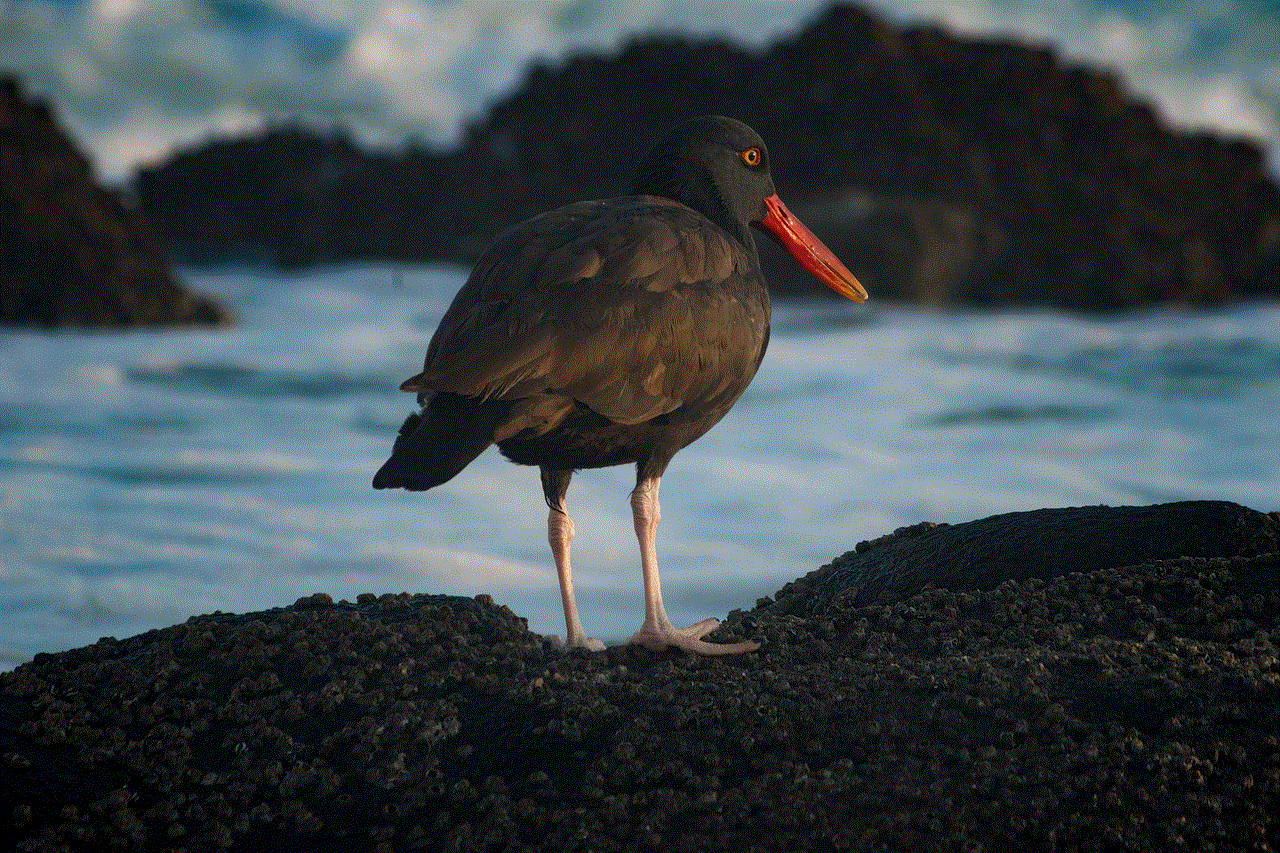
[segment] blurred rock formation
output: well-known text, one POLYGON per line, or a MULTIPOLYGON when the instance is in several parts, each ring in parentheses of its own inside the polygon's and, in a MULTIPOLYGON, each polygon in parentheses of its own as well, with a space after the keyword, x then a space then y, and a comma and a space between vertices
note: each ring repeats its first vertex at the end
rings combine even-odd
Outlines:
POLYGON ((214 325, 230 322, 230 313, 210 298, 189 292, 174 274, 152 227, 138 210, 126 204, 121 195, 100 186, 89 161, 77 149, 46 103, 28 98, 15 77, 0 77, 0 323, 49 327, 68 325, 103 327, 184 324, 214 325))
MULTIPOLYGON (((746 120, 769 141, 779 191, 880 298, 935 304, 1054 305, 1077 309, 1112 309, 1158 302, 1213 304, 1248 295, 1280 296, 1280 188, 1266 172, 1265 152, 1254 142, 1172 129, 1147 105, 1133 99, 1114 74, 1067 63, 1052 48, 1019 42, 961 38, 931 26, 899 30, 856 6, 836 5, 798 34, 756 54, 724 42, 657 37, 635 40, 613 56, 581 55, 556 67, 534 66, 518 91, 492 108, 453 151, 365 152, 341 135, 284 126, 182 152, 137 176, 140 201, 167 239, 196 259, 248 252, 290 266, 361 257, 468 261, 510 224, 571 200, 616 195, 626 188, 635 162, 667 127, 689 116, 716 112, 746 120)), ((798 271, 766 252, 766 271, 776 292, 815 291, 798 271)))

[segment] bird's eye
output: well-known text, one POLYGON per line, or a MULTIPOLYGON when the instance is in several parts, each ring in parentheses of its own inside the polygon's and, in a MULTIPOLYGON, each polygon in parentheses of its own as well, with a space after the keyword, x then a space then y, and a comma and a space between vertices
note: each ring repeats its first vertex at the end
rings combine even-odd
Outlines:
POLYGON ((740 158, 745 165, 752 168, 756 168, 761 164, 762 158, 761 150, 756 147, 751 147, 740 152, 739 153, 740 158))

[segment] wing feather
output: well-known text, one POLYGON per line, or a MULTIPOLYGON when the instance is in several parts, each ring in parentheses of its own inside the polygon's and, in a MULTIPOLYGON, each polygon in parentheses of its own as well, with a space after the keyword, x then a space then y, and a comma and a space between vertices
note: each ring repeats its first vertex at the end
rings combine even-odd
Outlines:
POLYGON ((499 239, 479 263, 450 306, 430 344, 422 373, 405 383, 405 391, 446 391, 484 399, 519 399, 545 393, 568 396, 621 424, 637 423, 668 413, 691 401, 724 393, 729 384, 751 378, 767 335, 768 311, 754 256, 707 219, 677 203, 649 196, 569 205, 523 223, 499 239), (743 276, 747 286, 727 289, 723 283, 734 275, 743 276))

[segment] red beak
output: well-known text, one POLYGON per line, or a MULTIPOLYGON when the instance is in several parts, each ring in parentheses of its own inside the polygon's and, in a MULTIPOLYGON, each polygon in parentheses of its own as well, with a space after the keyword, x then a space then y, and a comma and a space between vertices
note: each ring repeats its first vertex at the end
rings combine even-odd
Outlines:
POLYGON ((769 213, 763 219, 750 225, 766 233, 782 246, 792 257, 820 281, 837 293, 856 302, 863 303, 868 299, 868 294, 855 277, 815 235, 789 211, 778 196, 774 194, 764 200, 769 213))

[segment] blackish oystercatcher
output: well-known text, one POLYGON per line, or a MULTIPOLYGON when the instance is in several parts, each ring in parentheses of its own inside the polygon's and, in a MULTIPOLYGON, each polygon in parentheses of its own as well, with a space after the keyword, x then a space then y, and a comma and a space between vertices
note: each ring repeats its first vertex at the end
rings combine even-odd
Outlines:
POLYGON ((740 121, 714 116, 690 120, 669 131, 640 163, 629 196, 570 204, 535 217, 509 230, 483 255, 449 307, 429 344, 422 372, 403 383, 400 390, 417 393, 421 409, 402 425, 391 456, 374 477, 374 488, 429 489, 450 480, 492 443, 515 463, 539 466, 548 513, 548 536, 559 574, 569 647, 604 648, 583 633, 574 598, 569 551, 574 529, 564 499, 574 470, 635 463, 638 482, 630 498, 640 550, 646 604, 643 626, 629 641, 657 651, 674 646, 703 656, 754 651, 758 643, 714 644, 701 639, 719 624, 712 618, 683 629, 672 626, 663 607, 655 546, 660 479, 675 453, 704 434, 728 412, 756 374, 769 338, 770 302, 749 225, 771 236, 817 279, 847 298, 863 303, 867 293, 840 261, 789 212, 775 193, 766 146, 756 133, 740 121))

